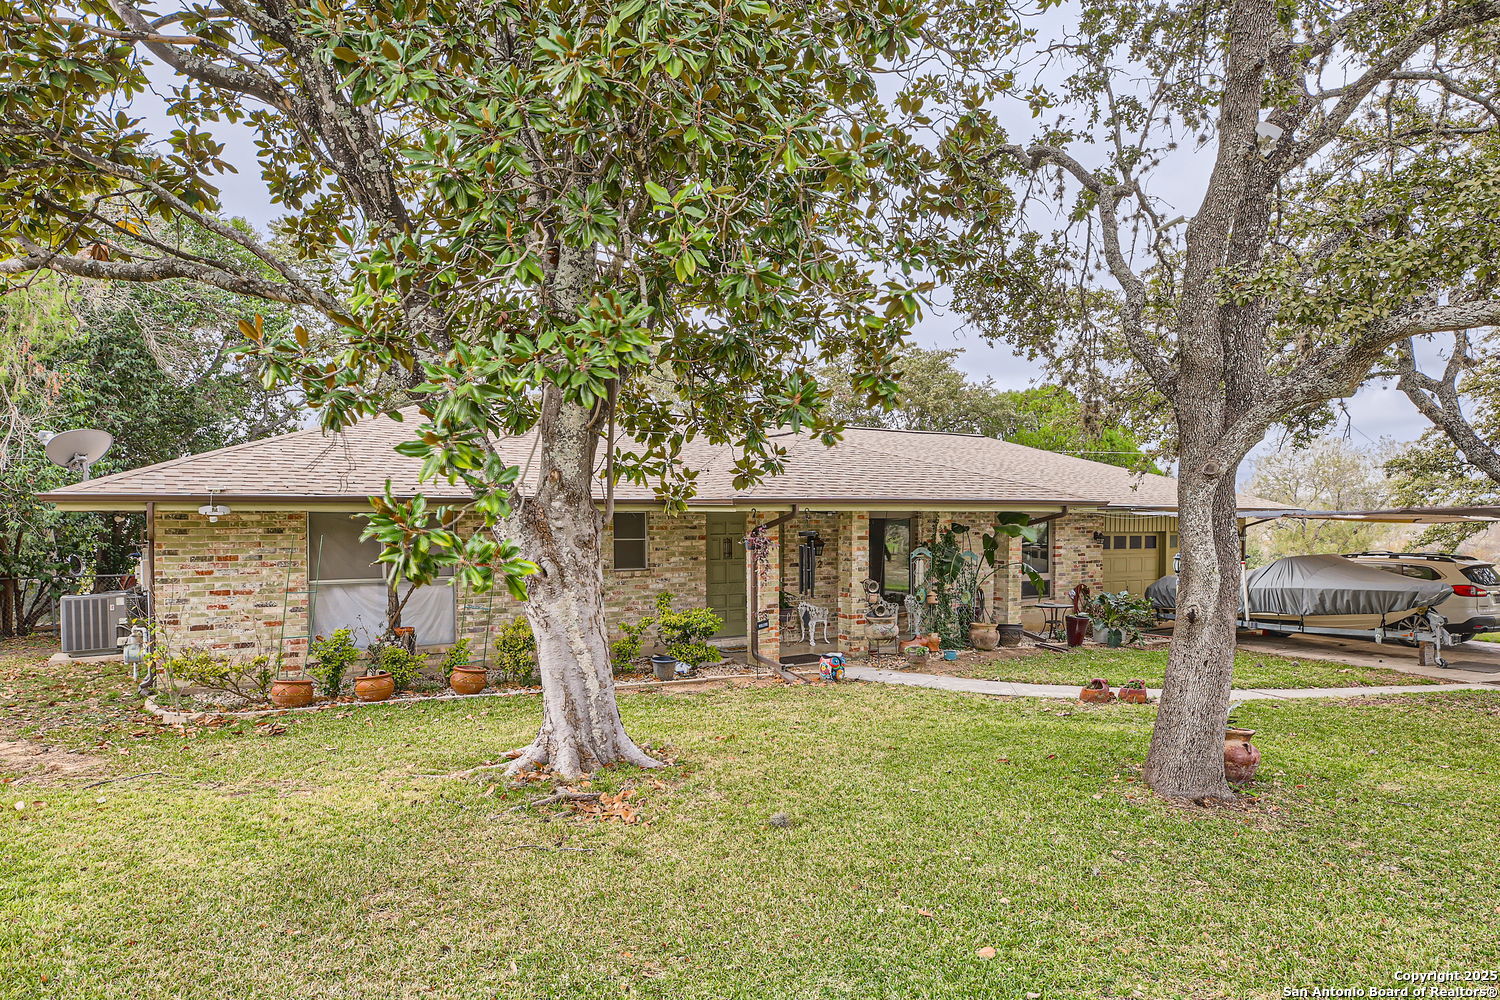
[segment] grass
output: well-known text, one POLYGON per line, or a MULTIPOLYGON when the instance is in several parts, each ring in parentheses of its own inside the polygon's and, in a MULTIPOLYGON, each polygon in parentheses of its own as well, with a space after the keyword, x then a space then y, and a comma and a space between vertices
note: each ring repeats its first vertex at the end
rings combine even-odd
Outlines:
MULTIPOLYGON (((964 672, 968 677, 1030 683, 1082 685, 1093 677, 1103 677, 1116 686, 1135 677, 1146 681, 1149 688, 1160 688, 1164 678, 1167 654, 1165 646, 1154 649, 1111 649, 1090 646, 1068 654, 1034 654, 991 660, 964 672)), ((1423 676, 1383 668, 1352 665, 1317 659, 1295 660, 1252 651, 1237 650, 1233 684, 1237 688, 1306 688, 1436 684, 1440 682, 1423 676)))
POLYGON ((538 700, 526 697, 333 711, 282 720, 285 731, 245 725, 178 733, 89 712, 47 721, 49 742, 94 749, 105 775, 166 774, 87 789, 78 782, 5 786, 0 821, 0 998, 597 998, 915 998, 1280 997, 1284 987, 1391 985, 1396 970, 1495 967, 1493 859, 1500 851, 1500 746, 1493 738, 1500 692, 1438 693, 1358 704, 1257 702, 1238 709, 1235 721, 1259 730, 1264 774, 1247 809, 1204 810, 1167 807, 1138 785, 1153 709, 990 699, 918 689, 844 684, 624 697, 621 704, 630 730, 679 762, 656 788, 628 771, 608 773, 602 785, 641 784, 638 825, 510 811, 526 795, 480 780, 429 778, 491 760, 527 739, 538 720, 538 700), (766 824, 775 811, 792 817, 789 830, 766 824))

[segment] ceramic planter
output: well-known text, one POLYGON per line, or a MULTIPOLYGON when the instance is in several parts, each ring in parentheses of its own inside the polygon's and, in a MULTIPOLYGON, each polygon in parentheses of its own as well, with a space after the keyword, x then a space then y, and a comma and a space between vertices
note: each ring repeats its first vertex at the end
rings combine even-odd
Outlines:
POLYGON ((929 654, 929 650, 925 644, 912 644, 906 646, 904 650, 909 663, 913 665, 924 665, 929 654))
POLYGON ((985 651, 993 651, 1000 643, 999 627, 994 624, 976 622, 969 625, 969 636, 971 644, 976 650, 985 651))
POLYGON ((1250 781, 1255 777, 1260 759, 1260 751, 1250 742, 1255 730, 1230 727, 1226 729, 1224 748, 1225 776, 1228 781, 1237 783, 1250 781))
POLYGON ((312 678, 296 677, 294 678, 279 678, 273 681, 269 695, 272 702, 277 708, 296 708, 312 704, 314 694, 312 678))
POLYGON ((354 694, 360 701, 369 702, 377 702, 389 699, 394 693, 394 681, 392 675, 384 670, 373 674, 367 674, 356 678, 354 682, 354 694))
POLYGON ((942 659, 946 661, 955 661, 958 657, 958 650, 951 649, 941 650, 942 659))
POLYGON ((1140 704, 1146 704, 1149 700, 1147 691, 1143 688, 1121 688, 1118 693, 1119 699, 1127 703, 1140 704))
POLYGON ((1066 642, 1069 647, 1077 647, 1082 645, 1088 634, 1091 623, 1089 616, 1078 614, 1071 614, 1066 616, 1064 621, 1066 636, 1066 642))
POLYGON ((1017 622, 1012 624, 1000 624, 996 625, 999 647, 1016 647, 1021 644, 1023 637, 1023 626, 1017 622))
POLYGON ((468 695, 477 694, 483 691, 488 681, 487 670, 481 666, 462 666, 454 668, 449 679, 451 689, 459 694, 468 695))
POLYGON ((1114 694, 1109 688, 1097 689, 1085 687, 1080 690, 1079 696, 1079 700, 1086 703, 1107 703, 1114 700, 1114 694))

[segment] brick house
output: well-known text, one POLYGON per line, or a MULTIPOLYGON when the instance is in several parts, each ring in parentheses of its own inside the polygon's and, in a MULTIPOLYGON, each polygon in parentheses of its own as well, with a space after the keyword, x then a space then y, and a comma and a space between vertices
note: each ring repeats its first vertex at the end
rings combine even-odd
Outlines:
MULTIPOLYGON (((856 653, 863 645, 864 580, 875 579, 897 601, 911 587, 909 551, 952 522, 982 526, 1001 511, 1023 511, 1047 527, 1036 545, 1011 540, 1009 562, 1030 564, 1048 581, 1050 594, 1064 594, 1075 585, 1137 592, 1171 568, 1176 543, 1175 480, 973 435, 852 428, 832 449, 804 436, 780 435, 789 453, 786 473, 748 490, 734 490, 731 450, 693 443, 683 460, 699 473, 697 495, 682 515, 668 516, 647 490, 623 484, 616 493, 616 514, 606 528, 604 577, 610 623, 647 613, 659 592, 672 591, 679 606, 710 606, 723 616, 726 646, 757 627, 759 652, 772 657, 826 647, 795 644, 776 609, 806 602, 830 612, 830 644, 856 653), (745 532, 775 522, 767 533, 776 557, 759 577, 746 566, 745 532)), ((465 499, 444 483, 418 483, 419 464, 392 451, 413 426, 380 416, 337 435, 305 430, 78 483, 41 497, 67 510, 145 512, 149 545, 141 563, 155 615, 171 642, 243 655, 279 650, 293 660, 305 653, 307 637, 347 625, 366 637, 382 626, 386 587, 373 560, 379 547, 358 540, 369 497, 383 492, 388 479, 398 497, 421 491, 436 503, 465 499), (210 504, 229 508, 214 518, 199 511, 210 504)), ((462 586, 419 587, 402 613, 423 646, 440 648, 466 634, 483 656, 489 629, 519 611, 506 594, 470 594, 462 586)), ((1038 595, 1017 568, 996 574, 987 593, 995 621, 1038 621, 1038 595)), ((525 467, 531 443, 525 436, 505 443, 506 458, 525 467)), ((1246 499, 1258 509, 1278 505, 1246 499)))

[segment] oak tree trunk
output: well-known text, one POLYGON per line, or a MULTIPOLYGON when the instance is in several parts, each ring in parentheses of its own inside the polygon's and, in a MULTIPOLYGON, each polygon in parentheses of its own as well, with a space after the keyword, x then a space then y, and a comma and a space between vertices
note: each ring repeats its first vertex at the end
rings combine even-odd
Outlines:
POLYGON ((508 774, 532 765, 545 765, 565 777, 579 777, 611 763, 624 762, 646 767, 661 766, 630 739, 620 718, 609 654, 603 599, 602 516, 592 497, 594 459, 599 436, 589 409, 561 400, 556 390, 546 391, 539 423, 539 480, 535 491, 521 502, 507 523, 511 537, 541 570, 528 579, 527 615, 535 638, 543 696, 543 722, 536 738, 509 767, 508 774))
POLYGON ((1223 743, 1231 689, 1242 566, 1236 518, 1234 468, 1207 475, 1193 456, 1183 455, 1184 474, 1179 482, 1179 535, 1181 554, 1175 626, 1160 705, 1145 769, 1145 780, 1157 793, 1170 798, 1217 801, 1235 796, 1224 776, 1223 743))

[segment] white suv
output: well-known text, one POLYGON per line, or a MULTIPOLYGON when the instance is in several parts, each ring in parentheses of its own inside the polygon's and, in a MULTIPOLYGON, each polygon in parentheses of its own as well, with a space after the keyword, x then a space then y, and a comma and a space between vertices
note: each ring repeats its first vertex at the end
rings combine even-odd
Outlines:
POLYGON ((1439 603, 1434 609, 1447 620, 1446 628, 1456 642, 1466 642, 1478 633, 1500 630, 1500 604, 1496 601, 1500 588, 1500 577, 1492 563, 1453 553, 1368 551, 1346 554, 1346 558, 1408 577, 1442 582, 1451 586, 1453 595, 1439 603))

